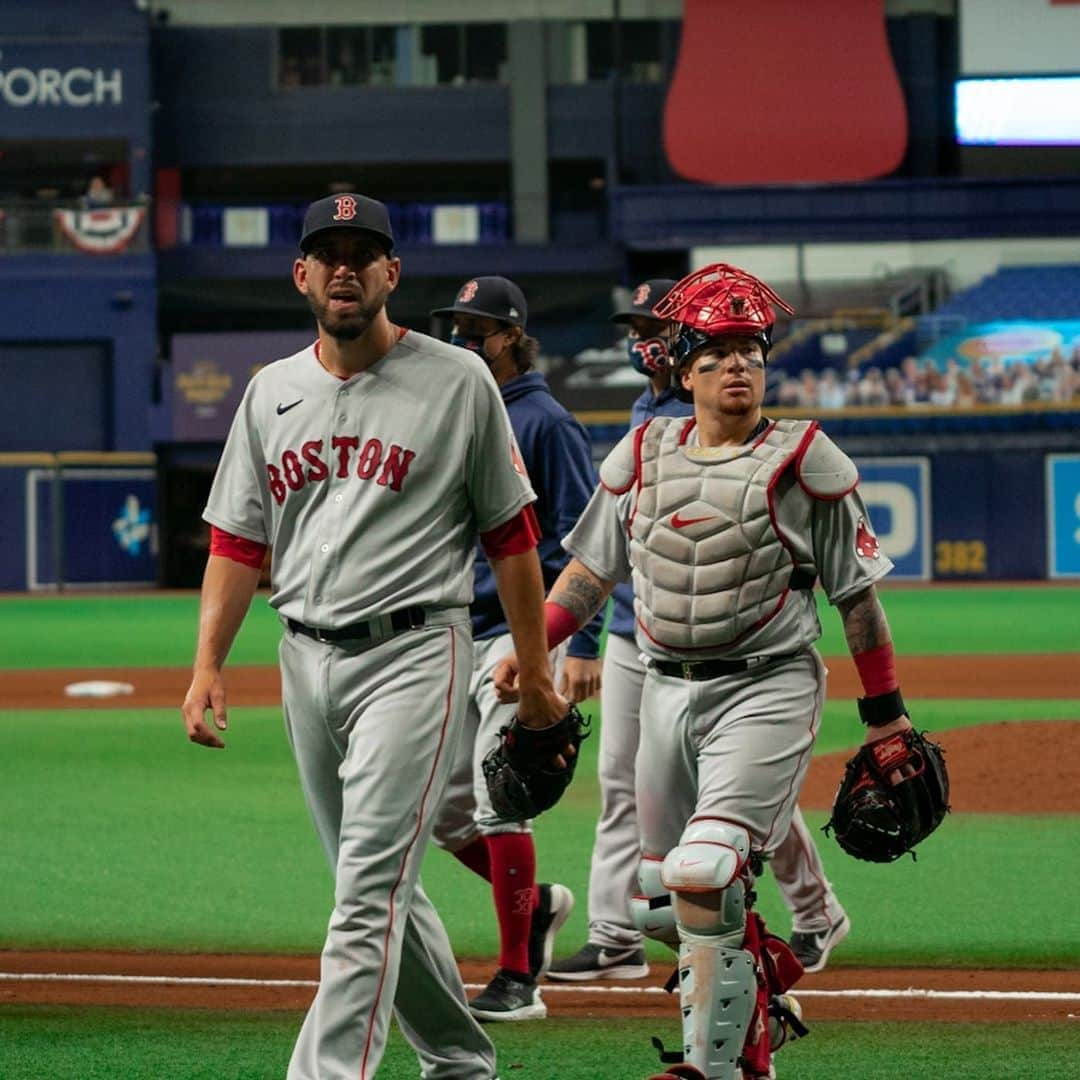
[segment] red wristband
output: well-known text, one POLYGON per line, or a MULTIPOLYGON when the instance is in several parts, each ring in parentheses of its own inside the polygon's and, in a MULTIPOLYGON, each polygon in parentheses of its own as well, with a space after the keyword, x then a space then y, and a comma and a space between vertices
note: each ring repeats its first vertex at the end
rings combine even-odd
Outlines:
POLYGON ((545 613, 548 651, 551 650, 575 634, 579 630, 578 618, 566 608, 556 602, 548 601, 545 605, 545 613))
POLYGON ((867 697, 875 697, 898 690, 898 682, 895 667, 895 656, 893 646, 891 642, 852 656, 867 697))

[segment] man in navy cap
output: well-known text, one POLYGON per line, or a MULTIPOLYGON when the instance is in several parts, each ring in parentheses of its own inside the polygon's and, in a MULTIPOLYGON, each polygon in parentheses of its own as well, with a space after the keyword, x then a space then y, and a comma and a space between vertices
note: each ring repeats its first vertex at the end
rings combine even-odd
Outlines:
MULTIPOLYGON (((558 981, 644 978, 649 972, 641 932, 630 919, 629 898, 637 892, 637 871, 640 857, 635 800, 634 762, 639 740, 639 707, 645 672, 634 638, 633 590, 629 584, 618 584, 613 593, 613 606, 603 661, 599 766, 601 808, 591 861, 588 898, 589 928, 587 941, 576 954, 553 962, 547 976, 558 981)), ((631 428, 658 416, 693 416, 693 405, 680 400, 671 386, 672 368, 668 353, 669 323, 656 318, 652 309, 676 283, 674 279, 656 278, 640 282, 611 316, 611 322, 628 327, 625 346, 629 363, 649 381, 631 407, 631 428)))
MULTIPOLYGON (((434 832, 434 840, 490 883, 500 932, 499 968, 485 990, 469 1003, 473 1015, 484 1021, 531 1020, 547 1016, 537 983, 550 962, 554 937, 571 912, 574 897, 562 884, 535 884, 536 860, 531 824, 495 821, 480 763, 515 710, 497 702, 490 676, 496 664, 514 650, 489 563, 478 550, 472 616, 474 655, 466 738, 460 743, 457 763, 434 832)), ((521 289, 506 277, 484 276, 463 283, 452 305, 431 313, 452 320, 451 342, 482 356, 499 388, 537 500, 534 506, 541 533, 538 548, 545 585, 553 583, 569 558, 559 543, 585 507, 596 481, 588 437, 581 425, 553 398, 544 376, 532 369, 540 344, 526 333, 527 305, 521 289)), ((554 656, 560 693, 576 703, 597 694, 600 679, 599 640, 602 618, 598 615, 554 656)))
MULTIPOLYGON (((287 1080, 373 1080, 383 1054, 392 1014, 416 1051, 426 1080, 494 1080, 495 1048, 471 1012, 446 932, 418 877, 466 724, 473 664, 470 612, 477 541, 484 548, 517 653, 528 657, 520 722, 541 729, 563 718, 568 704, 555 690, 547 645, 534 493, 521 465, 507 411, 488 367, 471 353, 392 323, 386 305, 401 276, 386 207, 361 195, 341 192, 313 203, 306 216, 292 281, 315 315, 319 333, 310 347, 266 365, 252 378, 236 413, 203 516, 212 528, 193 677, 181 711, 191 742, 220 750, 227 721, 224 663, 256 590, 267 548, 272 550, 270 603, 284 624, 279 652, 285 725, 307 805, 334 874, 334 910, 329 918, 318 990, 293 1050, 287 1080)), ((582 482, 582 506, 592 481, 582 482)))

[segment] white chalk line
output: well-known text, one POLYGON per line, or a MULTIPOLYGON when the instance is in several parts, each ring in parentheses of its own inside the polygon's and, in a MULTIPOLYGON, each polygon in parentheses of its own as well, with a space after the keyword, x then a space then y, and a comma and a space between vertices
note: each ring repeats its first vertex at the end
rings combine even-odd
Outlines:
MULTIPOLYGON (((291 979, 264 979, 212 977, 148 976, 106 974, 60 973, 22 973, 0 972, 0 982, 49 982, 153 985, 181 987, 317 988, 317 980, 291 979)), ((1080 1002, 1080 992, 1003 991, 993 990, 942 990, 908 987, 904 988, 822 989, 797 989, 795 993, 798 998, 840 998, 954 1000, 962 1001, 983 1000, 1061 1002, 1080 1002)), ((643 996, 667 994, 663 987, 651 986, 642 987, 544 983, 543 993, 562 993, 643 996)), ((466 984, 466 990, 484 989, 483 984, 466 984)))

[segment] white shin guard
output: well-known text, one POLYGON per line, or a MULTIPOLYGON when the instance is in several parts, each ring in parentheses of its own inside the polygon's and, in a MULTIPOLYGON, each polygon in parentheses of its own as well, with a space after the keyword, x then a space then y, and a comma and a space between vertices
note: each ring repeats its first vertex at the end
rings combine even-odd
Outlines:
POLYGON ((746 925, 746 896, 750 839, 745 829, 732 823, 712 819, 692 822, 683 833, 680 845, 667 854, 661 872, 662 884, 672 891, 675 920, 680 940, 679 979, 685 1061, 701 1070, 708 1080, 743 1080, 740 1060, 757 1001, 757 982, 754 956, 742 947, 746 925))
POLYGON ((679 969, 679 987, 682 1017, 684 1060, 700 1069, 708 1080, 742 1080, 743 1073, 739 1062, 756 1002, 757 988, 753 957, 748 951, 724 946, 706 939, 684 942, 680 950, 679 969))

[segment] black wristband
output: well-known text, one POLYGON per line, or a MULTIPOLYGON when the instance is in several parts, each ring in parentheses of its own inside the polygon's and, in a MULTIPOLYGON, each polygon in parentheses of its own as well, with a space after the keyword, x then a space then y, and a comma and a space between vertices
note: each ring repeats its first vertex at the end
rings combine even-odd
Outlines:
POLYGON ((886 725, 906 714, 907 710, 899 688, 889 692, 871 697, 859 698, 857 703, 861 721, 868 726, 877 727, 886 725))

